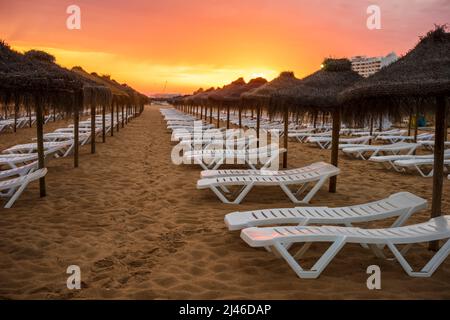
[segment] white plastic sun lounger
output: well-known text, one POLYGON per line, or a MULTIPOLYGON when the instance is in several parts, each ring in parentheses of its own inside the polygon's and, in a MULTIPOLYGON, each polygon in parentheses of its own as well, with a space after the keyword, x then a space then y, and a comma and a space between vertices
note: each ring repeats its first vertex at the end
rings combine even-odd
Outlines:
MULTIPOLYGON (((72 133, 60 133, 55 132, 51 133, 48 133, 43 135, 44 141, 52 142, 65 141, 70 140, 74 140, 74 134, 72 133)), ((90 133, 81 133, 80 131, 79 136, 79 141, 80 145, 85 145, 90 139, 90 133)), ((36 140, 36 138, 33 139, 36 140)))
POLYGON ((38 154, 36 153, 32 153, 30 154, 5 154, 0 155, 0 166, 7 166, 7 167, 12 169, 17 168, 18 165, 36 161, 38 158, 38 154))
POLYGON ((257 137, 245 137, 236 139, 228 138, 223 139, 222 137, 218 139, 213 137, 210 139, 201 139, 183 140, 179 142, 179 145, 184 147, 190 150, 204 150, 209 147, 213 145, 217 148, 224 148, 229 147, 240 146, 244 148, 249 148, 250 145, 256 145, 257 141, 257 137))
MULTIPOLYGON (((29 144, 24 144, 16 145, 3 151, 3 153, 11 154, 15 153, 20 154, 34 153, 37 152, 37 143, 27 143, 29 144)), ((44 142, 44 150, 48 150, 56 148, 60 148, 62 152, 63 151, 67 149, 73 144, 73 140, 66 140, 68 141, 56 142, 44 142)))
POLYGON ((241 238, 252 247, 262 247, 269 248, 278 253, 289 265, 300 278, 311 279, 318 278, 323 271, 343 247, 348 243, 367 245, 377 257, 386 259, 383 249, 386 245, 408 275, 412 277, 430 277, 447 257, 450 252, 450 216, 442 216, 420 224, 392 228, 376 229, 364 229, 352 227, 323 226, 317 227, 307 226, 248 228, 241 231, 241 238), (426 242, 446 239, 445 243, 439 250, 420 271, 415 271, 407 261, 404 256, 413 244, 426 242), (331 244, 327 250, 319 259, 310 270, 306 270, 297 262, 309 248, 311 244, 317 242, 327 242, 331 244), (302 248, 296 254, 291 254, 288 249, 294 244, 303 244, 302 248), (407 245, 399 251, 397 245, 407 245))
POLYGON ((323 162, 316 162, 304 167, 293 169, 277 171, 271 170, 261 169, 257 170, 249 169, 241 169, 209 170, 205 170, 201 172, 200 177, 203 178, 231 177, 242 176, 260 176, 283 175, 289 175, 302 174, 307 173, 312 171, 316 171, 324 167, 328 167, 330 164, 323 162))
POLYGON ((272 225, 282 225, 291 224, 304 225, 318 224, 322 225, 329 224, 335 225, 340 224, 351 227, 353 223, 357 223, 373 221, 385 219, 393 217, 398 217, 391 227, 397 227, 403 225, 411 215, 427 207, 427 201, 408 192, 400 192, 385 199, 365 204, 339 208, 319 207, 301 207, 281 209, 270 209, 228 213, 225 217, 225 223, 230 231, 239 230, 250 227, 258 227, 272 225))
POLYGON ((391 155, 397 155, 401 153, 401 152, 405 152, 409 155, 413 153, 419 145, 414 143, 405 143, 402 142, 389 145, 362 145, 357 147, 343 148, 342 150, 345 154, 355 156, 353 157, 360 158, 363 160, 367 160, 371 156, 376 156, 380 154, 391 155))
MULTIPOLYGON (((395 166, 406 169, 408 168, 411 169, 415 169, 419 172, 422 177, 433 177, 434 169, 434 158, 430 158, 420 159, 398 160, 394 162, 395 166), (430 168, 431 167, 427 172, 426 168, 430 168)), ((444 159, 444 166, 449 167, 450 167, 450 159, 444 159)))
MULTIPOLYGON (((339 140, 339 144, 343 145, 348 144, 352 146, 360 144, 363 145, 367 144, 373 137, 371 136, 362 136, 364 137, 350 138, 340 138, 339 140)), ((332 139, 331 137, 311 137, 306 140, 306 141, 310 143, 315 143, 322 149, 328 149, 331 147, 332 139)))
POLYGON ((327 132, 317 133, 312 133, 308 132, 300 133, 296 133, 288 134, 288 137, 295 138, 296 138, 298 142, 303 143, 309 138, 316 137, 330 137, 331 135, 331 131, 325 131, 327 132))
MULTIPOLYGON (((396 165, 396 161, 405 160, 421 160, 434 159, 434 155, 432 154, 428 154, 426 155, 418 155, 420 156, 412 155, 400 155, 378 156, 373 156, 369 158, 369 161, 380 163, 385 167, 388 169, 393 169, 398 172, 403 172, 405 171, 405 167, 400 167, 396 165)), ((450 159, 450 150, 446 150, 444 154, 444 158, 446 159, 450 159)))
MULTIPOLYGON (((433 151, 434 149, 434 141, 430 140, 425 140, 427 141, 421 140, 416 142, 426 149, 433 151)), ((450 141, 446 141, 445 143, 444 141, 444 147, 448 149, 450 148, 450 141)))
POLYGON ((252 169, 256 170, 257 164, 263 164, 262 169, 267 168, 274 162, 278 160, 281 154, 282 154, 288 151, 286 149, 277 147, 272 149, 270 145, 270 146, 251 149, 244 148, 240 149, 210 149, 187 151, 183 156, 183 163, 191 163, 200 165, 205 170, 216 170, 221 166, 225 164, 246 164, 252 169))
POLYGON ((222 202, 229 204, 239 204, 254 186, 279 186, 286 194, 292 202, 307 204, 327 180, 331 177, 339 174, 340 169, 330 164, 326 166, 322 166, 316 170, 309 171, 304 173, 292 174, 282 174, 282 173, 267 175, 250 175, 242 176, 242 175, 200 179, 197 183, 197 189, 211 189, 222 202), (233 195, 227 188, 231 186, 237 186, 241 187, 234 199, 230 199, 233 195), (290 186, 300 186, 294 191, 290 190, 290 186), (308 185, 313 184, 312 189, 307 193, 308 185), (303 198, 298 198, 304 194, 303 198))
MULTIPOLYGON (((416 137, 412 136, 392 135, 381 135, 383 136, 379 136, 375 139, 379 140, 388 141, 391 143, 403 142, 408 141, 413 141, 416 137)), ((434 134, 430 134, 424 133, 425 134, 420 134, 417 136, 417 140, 431 140, 434 136, 434 134)))
POLYGON ((28 185, 29 183, 39 179, 43 177, 47 174, 47 169, 43 168, 27 174, 20 176, 16 178, 5 180, 0 181, 0 197, 10 198, 4 207, 7 208, 11 208, 14 203, 22 193, 28 185))
POLYGON ((38 168, 38 162, 36 161, 31 163, 30 163, 23 166, 14 168, 12 169, 4 170, 0 171, 0 180, 1 180, 15 176, 21 176, 26 175, 32 172, 36 169, 38 168))

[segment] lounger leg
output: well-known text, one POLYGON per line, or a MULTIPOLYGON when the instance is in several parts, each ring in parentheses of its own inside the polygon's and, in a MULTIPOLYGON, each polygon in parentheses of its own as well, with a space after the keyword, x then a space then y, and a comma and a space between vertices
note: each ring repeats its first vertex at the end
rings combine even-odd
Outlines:
POLYGON ((207 168, 206 170, 216 170, 223 164, 225 159, 223 158, 219 159, 218 161, 216 161, 214 166, 210 169, 207 168))
POLYGON ((11 208, 14 203, 25 189, 28 185, 30 181, 24 181, 22 185, 17 189, 14 194, 9 200, 5 206, 5 208, 11 208))
POLYGON ((217 196, 223 203, 232 204, 239 204, 245 197, 248 193, 253 187, 253 183, 252 183, 250 184, 249 184, 244 187, 236 198, 236 199, 232 201, 228 200, 224 194, 215 186, 211 186, 210 188, 217 196))
POLYGON ((446 259, 450 253, 450 240, 449 238, 441 248, 431 259, 420 272, 415 272, 399 250, 396 247, 396 246, 390 243, 387 244, 390 249, 407 274, 412 277, 431 277, 432 275, 442 263, 446 259))
POLYGON ((340 237, 334 242, 314 265, 310 270, 304 270, 294 258, 286 249, 282 244, 277 242, 274 244, 274 248, 286 261, 289 265, 300 278, 310 279, 314 279, 319 277, 322 272, 331 261, 337 254, 345 244, 345 237, 340 237))
POLYGON ((421 168, 417 165, 414 165, 415 169, 419 172, 421 176, 425 178, 432 177, 433 175, 433 173, 434 169, 430 169, 432 170, 427 174, 426 175, 422 169, 419 169, 421 168))
MULTIPOLYGON (((329 177, 327 176, 322 178, 321 178, 302 200, 299 200, 292 192, 286 184, 280 183, 281 188, 286 194, 290 199, 292 202, 306 204, 310 202, 310 201, 318 191, 323 185, 329 177)), ((301 189, 304 189, 303 185, 301 189)))

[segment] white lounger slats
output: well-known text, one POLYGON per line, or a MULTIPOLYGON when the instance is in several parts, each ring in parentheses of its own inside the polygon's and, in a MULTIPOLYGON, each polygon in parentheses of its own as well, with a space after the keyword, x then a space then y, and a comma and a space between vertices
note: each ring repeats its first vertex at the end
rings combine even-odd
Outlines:
POLYGON ((247 170, 235 169, 213 170, 205 170, 201 172, 201 178, 208 178, 230 176, 241 176, 264 175, 292 175, 297 174, 304 173, 317 170, 320 168, 329 166, 329 164, 325 162, 318 162, 307 166, 299 168, 279 171, 263 170, 253 170, 251 169, 247 170))
POLYGON ((352 223, 357 223, 385 219, 393 217, 399 217, 391 227, 401 226, 413 213, 427 208, 427 201, 408 192, 400 192, 382 200, 360 205, 339 208, 319 207, 302 207, 282 209, 270 209, 241 212, 233 212, 225 216, 225 223, 230 230, 240 230, 245 228, 272 225, 296 224, 300 225, 321 224, 342 224, 350 227, 352 223))
POLYGON ((352 227, 322 226, 318 227, 308 226, 248 228, 241 231, 241 237, 250 247, 262 247, 269 248, 280 254, 300 278, 317 278, 345 244, 352 243, 366 245, 380 258, 385 258, 382 247, 387 246, 408 275, 414 277, 430 277, 450 253, 450 216, 442 216, 420 224, 392 228, 376 229, 364 229, 352 227), (428 242, 437 240, 447 240, 442 247, 420 271, 414 271, 404 256, 407 247, 402 250, 398 250, 397 245, 409 245, 428 242), (304 270, 297 261, 306 251, 310 244, 315 242, 328 242, 332 244, 310 270, 304 270), (288 249, 294 244, 302 244, 306 246, 298 254, 292 255, 288 249))
POLYGON ((32 172, 25 175, 19 176, 20 177, 0 181, 0 197, 4 197, 9 198, 8 202, 6 203, 5 208, 11 208, 14 203, 25 189, 29 183, 39 179, 43 177, 47 174, 47 168, 43 168, 32 172))
POLYGON ((403 152, 409 155, 413 153, 417 148, 420 144, 399 142, 394 144, 388 145, 363 145, 355 147, 345 148, 342 149, 343 152, 348 155, 351 155, 357 158, 361 158, 363 160, 367 160, 371 156, 376 156, 381 154, 388 155, 397 155, 403 152))
POLYGON ((331 177, 339 174, 340 169, 328 163, 328 165, 319 167, 318 169, 296 174, 279 174, 264 175, 226 176, 200 179, 197 183, 197 189, 211 189, 222 202, 229 204, 239 204, 254 186, 278 186, 282 189, 292 202, 307 204, 327 180, 331 177), (235 198, 231 200, 232 194, 227 187, 237 186, 242 187, 235 198), (294 191, 290 190, 290 186, 300 186, 294 191), (314 186, 308 191, 309 184, 314 186))
MULTIPOLYGON (((395 166, 398 167, 406 169, 406 168, 410 168, 415 169, 419 172, 422 177, 432 177, 434 172, 434 158, 417 158, 419 159, 398 160, 394 162, 395 166), (426 168, 428 167, 430 168, 427 172, 426 168)), ((445 159, 443 164, 447 167, 450 167, 450 159, 445 159)))

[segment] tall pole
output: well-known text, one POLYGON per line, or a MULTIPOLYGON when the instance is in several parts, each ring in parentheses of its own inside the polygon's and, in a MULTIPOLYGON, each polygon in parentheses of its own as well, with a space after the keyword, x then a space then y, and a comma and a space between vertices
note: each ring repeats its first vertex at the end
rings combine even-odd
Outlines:
POLYGON ((17 116, 18 112, 19 104, 18 98, 16 96, 14 107, 14 132, 18 131, 17 130, 17 116))
POLYGON ((230 127, 230 107, 231 106, 227 105, 227 122, 226 126, 228 130, 230 127))
MULTIPOLYGON (((338 167, 338 163, 339 141, 339 137, 341 126, 341 108, 337 106, 333 112, 332 135, 331 158, 331 164, 338 167)), ((337 187, 337 176, 330 177, 329 190, 330 193, 336 193, 337 187)))
MULTIPOLYGON (((447 114, 446 105, 446 96, 440 96, 436 98, 435 127, 435 135, 434 158, 433 186, 432 197, 432 207, 431 218, 442 216, 442 199, 443 185, 444 163, 444 159, 445 141, 444 136, 446 133, 446 112, 447 114)), ((429 250, 437 251, 439 248, 439 241, 430 242, 429 250)))
POLYGON ((217 128, 220 128, 220 108, 218 104, 217 107, 217 128))
POLYGON ((96 106, 93 101, 91 104, 91 146, 91 154, 94 154, 96 149, 95 143, 96 137, 96 106))
POLYGON ((122 121, 121 122, 122 128, 124 128, 125 122, 125 118, 124 109, 125 109, 124 105, 122 105, 121 110, 122 121))
POLYGON ((287 107, 285 107, 284 114, 284 147, 286 150, 287 151, 283 153, 283 168, 286 169, 288 165, 288 131, 289 115, 289 111, 287 107))
POLYGON ((242 126, 242 109, 240 105, 239 107, 238 115, 239 119, 239 127, 241 130, 242 126))
MULTIPOLYGON (((370 121, 370 134, 369 134, 372 138, 373 134, 374 124, 374 120, 373 116, 371 116, 370 121)), ((372 139, 369 140, 369 145, 373 144, 372 143, 372 139)))
POLYGON ((111 103, 111 137, 115 136, 114 135, 114 104, 115 104, 113 100, 111 103))
POLYGON ((213 122, 213 118, 212 113, 213 115, 213 109, 211 105, 209 109, 210 113, 210 124, 214 123, 213 122))
POLYGON ((81 108, 83 105, 83 96, 81 96, 81 101, 80 106, 76 106, 75 110, 74 111, 74 166, 76 169, 79 165, 79 109, 80 111, 79 107, 81 108))
POLYGON ((102 106, 102 142, 105 143, 106 141, 106 106, 104 103, 102 106))
MULTIPOLYGON (((39 169, 45 168, 45 155, 43 137, 43 121, 44 123, 43 114, 43 110, 42 99, 40 95, 38 95, 35 100, 36 104, 36 117, 37 139, 38 163, 39 169)), ((40 197, 46 197, 46 190, 45 177, 41 177, 39 180, 40 192, 40 197)))
POLYGON ((259 148, 260 129, 260 118, 261 108, 259 104, 258 105, 256 110, 257 116, 256 126, 257 142, 257 147, 259 148))

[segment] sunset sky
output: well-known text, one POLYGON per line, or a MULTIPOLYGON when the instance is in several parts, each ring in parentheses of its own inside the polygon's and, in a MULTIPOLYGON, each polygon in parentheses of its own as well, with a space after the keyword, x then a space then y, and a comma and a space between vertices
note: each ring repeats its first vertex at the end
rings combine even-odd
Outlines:
POLYGON ((385 55, 392 51, 402 55, 417 43, 418 37, 433 28, 434 23, 450 23, 450 0, 218 0, 39 0, 35 1, 13 0, 0 0, 0 37, 19 51, 35 48, 47 51, 55 55, 59 64, 68 67, 79 65, 87 70, 110 75, 121 82, 125 82, 147 94, 163 91, 167 80, 166 92, 190 93, 199 87, 221 86, 241 76, 247 80, 256 76, 264 76, 270 80, 284 70, 293 70, 299 78, 305 76, 318 69, 324 57, 348 57, 356 55, 385 55), (76 3, 81 9, 81 30, 67 30, 66 25, 66 7, 76 3), (366 11, 369 4, 378 4, 381 8, 382 30, 368 30, 366 23, 368 15, 366 11))

